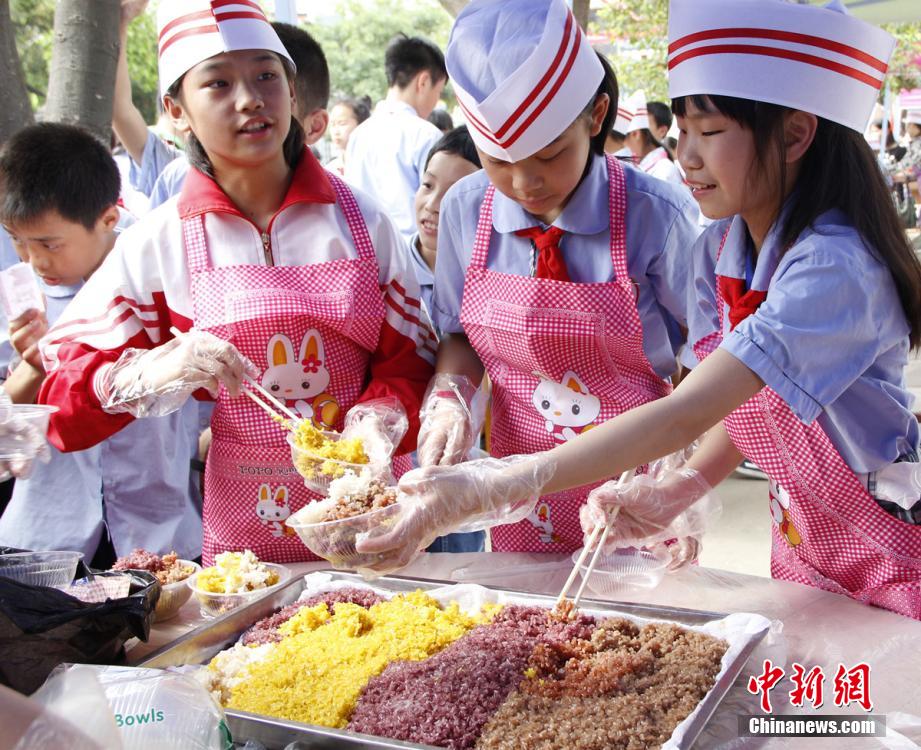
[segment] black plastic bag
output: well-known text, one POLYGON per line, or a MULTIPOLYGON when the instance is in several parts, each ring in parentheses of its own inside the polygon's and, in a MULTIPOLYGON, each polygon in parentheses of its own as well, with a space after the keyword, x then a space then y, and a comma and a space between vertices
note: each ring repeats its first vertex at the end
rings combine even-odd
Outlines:
POLYGON ((133 636, 147 641, 153 612, 160 593, 160 585, 154 575, 143 571, 109 571, 96 576, 130 575, 132 580, 128 597, 101 603, 85 603, 54 588, 28 585, 0 576, 0 682, 27 695, 37 689, 56 666, 63 663, 119 664, 125 661, 124 643, 133 636))

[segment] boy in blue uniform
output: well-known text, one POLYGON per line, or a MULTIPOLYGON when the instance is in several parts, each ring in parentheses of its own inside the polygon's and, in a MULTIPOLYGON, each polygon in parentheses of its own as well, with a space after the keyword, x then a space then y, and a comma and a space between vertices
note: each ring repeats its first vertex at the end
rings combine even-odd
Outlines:
MULTIPOLYGON (((193 559, 200 555, 201 524, 196 493, 190 477, 190 461, 197 447, 197 409, 188 410, 132 426, 92 449, 65 454, 53 449, 51 462, 37 465, 31 478, 17 481, 10 504, 0 520, 0 544, 33 549, 72 549, 83 552, 88 562, 104 542, 106 528, 117 554, 123 555, 140 546, 159 553, 175 550, 182 558, 193 559)), ((93 272, 105 261, 125 217, 118 208, 119 178, 117 167, 105 147, 78 127, 48 123, 25 128, 8 141, 0 157, 0 180, 4 187, 0 218, 20 259, 31 264, 46 298, 46 311, 31 310, 10 323, 10 339, 19 357, 4 387, 14 402, 31 404, 46 374, 36 344, 93 272)), ((107 331, 100 329, 97 336, 104 340, 107 331)))

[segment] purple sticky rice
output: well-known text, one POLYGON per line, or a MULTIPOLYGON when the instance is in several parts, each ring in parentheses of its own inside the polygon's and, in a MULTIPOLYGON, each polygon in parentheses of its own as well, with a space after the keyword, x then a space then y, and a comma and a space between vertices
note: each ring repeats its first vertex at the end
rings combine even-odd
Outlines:
POLYGON ((476 628, 435 655, 419 662, 401 661, 392 663, 380 674, 369 681, 353 713, 348 728, 353 731, 454 749, 472 748, 484 724, 520 682, 534 646, 540 642, 557 642, 590 637, 595 624, 595 619, 582 614, 565 623, 548 618, 548 610, 535 607, 509 606, 501 611, 491 623, 476 628))

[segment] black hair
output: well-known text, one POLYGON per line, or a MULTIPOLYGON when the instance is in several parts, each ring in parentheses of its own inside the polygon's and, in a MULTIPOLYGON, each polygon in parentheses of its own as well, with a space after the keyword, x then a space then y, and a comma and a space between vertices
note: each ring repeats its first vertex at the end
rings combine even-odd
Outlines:
MULTIPOLYGON (((780 242, 784 252, 790 248, 805 229, 813 228, 818 216, 836 208, 845 214, 869 250, 877 255, 890 269, 910 328, 909 340, 913 349, 921 346, 921 265, 901 227, 895 207, 874 154, 861 134, 847 127, 817 116, 817 129, 812 143, 801 160, 798 177, 793 187, 800 199, 793 200, 780 228, 780 242)), ((786 184, 784 116, 793 110, 779 105, 731 97, 694 95, 673 100, 672 109, 677 116, 684 116, 691 101, 697 109, 707 112, 716 111, 752 132, 755 151, 754 178, 764 179, 767 174, 780 185, 786 184)), ((775 215, 779 216, 786 198, 781 194, 775 215)))
MULTIPOLYGON (((292 113, 288 132, 283 143, 283 153, 286 164, 293 169, 299 161, 304 150, 305 142, 305 133, 298 119, 292 113)), ((203 146, 194 133, 190 131, 186 137, 185 154, 191 166, 214 179, 213 166, 203 146)), ((166 95, 173 99, 181 102, 181 85, 185 76, 183 75, 168 88, 166 95)), ((290 82, 292 73, 288 62, 278 56, 290 82)))
POLYGON ((401 32, 391 39, 385 51, 385 69, 388 86, 405 89, 420 72, 428 72, 433 84, 446 80, 448 76, 443 53, 434 43, 420 37, 408 37, 401 32))
POLYGON ((607 94, 609 98, 608 108, 603 120, 599 133, 591 138, 591 152, 597 155, 604 155, 607 135, 611 130, 615 120, 618 106, 619 88, 615 72, 610 64, 604 56, 596 51, 595 53, 601 63, 604 70, 604 75, 594 95, 583 110, 582 115, 590 117, 595 104, 599 96, 607 94))
POLYGON ((450 113, 443 109, 435 108, 429 115, 427 120, 436 126, 440 130, 445 133, 453 129, 454 125, 450 113))
POLYGON ((330 76, 327 61, 321 46, 308 32, 294 25, 276 21, 271 24, 283 45, 291 57, 297 69, 294 81, 294 86, 300 114, 305 116, 318 109, 327 109, 330 93, 330 76))
POLYGON ((657 126, 663 126, 667 129, 672 126, 673 116, 669 105, 663 102, 655 101, 649 101, 646 103, 647 113, 655 122, 657 126))
POLYGON ((13 224, 29 223, 49 211, 55 211, 63 218, 92 230, 104 212, 118 202, 120 191, 120 173, 108 149, 83 127, 51 122, 31 125, 21 129, 6 141, 0 155, 0 220, 13 224))
POLYGON ((442 152, 458 156, 472 163, 478 168, 482 167, 478 152, 466 126, 462 125, 448 131, 433 145, 426 158, 425 166, 426 170, 429 163, 435 154, 442 152))
POLYGON ((371 98, 366 95, 361 97, 343 97, 338 99, 334 102, 333 107, 341 105, 350 108, 354 115, 358 124, 360 124, 369 118, 371 114, 371 98))

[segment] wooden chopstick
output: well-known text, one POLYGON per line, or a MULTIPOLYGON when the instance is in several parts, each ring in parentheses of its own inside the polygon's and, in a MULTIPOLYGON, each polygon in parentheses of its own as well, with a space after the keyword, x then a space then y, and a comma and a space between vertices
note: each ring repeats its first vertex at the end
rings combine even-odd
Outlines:
MULTIPOLYGON (((273 417, 282 416, 286 417, 293 422, 297 422, 302 418, 290 410, 281 402, 274 397, 270 392, 263 388, 260 384, 247 374, 244 374, 244 381, 257 390, 267 401, 267 403, 261 399, 255 394, 244 387, 241 389, 244 394, 256 403, 273 417)), ((185 334, 176 327, 172 326, 170 331, 174 337, 178 338, 185 334)))
POLYGON ((573 607, 577 607, 588 581, 592 574, 601 555, 605 543, 619 512, 620 508, 616 507, 610 516, 606 524, 592 556, 586 571, 582 575, 582 579, 579 587, 572 601, 573 607))
MULTIPOLYGON (((594 546, 594 554, 573 601, 573 607, 577 605, 588 579, 596 564, 605 541, 612 528, 620 508, 617 508, 608 519, 604 527, 596 526, 593 530, 558 597, 554 609, 558 609, 565 600, 566 596, 586 558, 594 546), (595 543, 598 537, 601 533, 601 537, 596 547, 595 543)), ((635 474, 635 469, 631 469, 624 472, 617 481, 620 486, 630 479, 635 474)))
MULTIPOLYGON (((280 412, 289 418, 293 422, 301 421, 301 417, 290 410, 281 402, 274 397, 270 392, 265 389, 256 381, 248 375, 244 375, 245 382, 251 385, 263 396, 280 412)), ((247 389, 243 389, 245 393, 247 389)))

